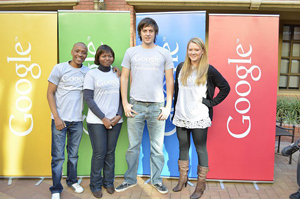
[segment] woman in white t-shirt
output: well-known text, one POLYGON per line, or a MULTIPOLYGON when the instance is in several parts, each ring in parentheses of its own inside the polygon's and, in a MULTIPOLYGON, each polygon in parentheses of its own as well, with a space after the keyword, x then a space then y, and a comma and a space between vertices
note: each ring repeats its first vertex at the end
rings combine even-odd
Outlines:
POLYGON ((89 108, 87 118, 87 125, 93 151, 91 165, 90 188, 93 194, 97 198, 102 198, 102 185, 109 194, 114 194, 114 187, 115 149, 123 121, 122 117, 123 111, 120 96, 120 81, 116 74, 111 70, 111 65, 114 61, 114 51, 108 45, 101 45, 97 50, 94 62, 99 68, 91 70, 86 74, 84 82, 84 99, 89 108), (101 173, 103 169, 103 178, 101 173))
POLYGON ((194 143, 198 157, 198 165, 197 172, 198 176, 196 189, 190 197, 193 199, 201 197, 206 187, 205 183, 208 170, 208 157, 206 145, 207 139, 207 131, 211 124, 213 113, 212 107, 222 102, 226 97, 229 94, 230 88, 227 81, 223 77, 213 66, 209 65, 208 60, 207 51, 204 42, 199 38, 193 38, 188 42, 186 58, 184 62, 179 64, 176 70, 175 89, 174 112, 173 123, 176 127, 177 135, 179 142, 179 147, 180 151, 178 163, 180 174, 179 182, 173 190, 174 192, 181 191, 184 185, 186 186, 188 180, 189 160, 190 134, 192 134, 194 143), (216 97, 214 97, 215 87, 218 87, 220 91, 216 97))

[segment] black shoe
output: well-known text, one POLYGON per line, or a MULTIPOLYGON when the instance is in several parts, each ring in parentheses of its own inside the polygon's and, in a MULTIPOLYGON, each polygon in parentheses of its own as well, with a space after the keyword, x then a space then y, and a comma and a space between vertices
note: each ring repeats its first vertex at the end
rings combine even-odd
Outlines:
POLYGON ((137 183, 135 184, 130 184, 126 182, 123 182, 122 184, 118 186, 115 190, 117 192, 121 192, 127 190, 129 188, 133 187, 137 185, 137 183))
POLYGON ((292 194, 288 197, 291 199, 300 199, 300 193, 298 192, 292 194))
POLYGON ((107 193, 112 194, 116 191, 115 190, 114 187, 109 187, 107 188, 106 189, 107 193))
POLYGON ((283 156, 287 156, 291 155, 300 149, 299 145, 300 139, 296 141, 295 142, 288 146, 283 148, 281 152, 283 156))
POLYGON ((168 193, 168 189, 165 187, 167 186, 165 186, 161 183, 156 184, 152 185, 157 191, 163 194, 164 194, 168 193))
POLYGON ((96 192, 92 192, 94 196, 94 197, 99 198, 103 197, 102 196, 102 191, 94 191, 96 192))

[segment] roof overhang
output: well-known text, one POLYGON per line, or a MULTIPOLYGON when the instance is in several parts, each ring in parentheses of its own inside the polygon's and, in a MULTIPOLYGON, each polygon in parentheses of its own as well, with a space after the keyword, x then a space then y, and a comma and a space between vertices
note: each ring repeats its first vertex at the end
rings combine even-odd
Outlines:
POLYGON ((125 0, 128 4, 134 6, 136 10, 187 10, 199 9, 199 8, 207 10, 251 10, 274 11, 300 11, 300 1, 298 0, 255 0, 125 0))
POLYGON ((66 9, 71 8, 71 9, 79 3, 79 0, 27 0, 9 1, 4 0, 0 1, 0 10, 29 10, 27 9, 36 10, 51 10, 66 9))

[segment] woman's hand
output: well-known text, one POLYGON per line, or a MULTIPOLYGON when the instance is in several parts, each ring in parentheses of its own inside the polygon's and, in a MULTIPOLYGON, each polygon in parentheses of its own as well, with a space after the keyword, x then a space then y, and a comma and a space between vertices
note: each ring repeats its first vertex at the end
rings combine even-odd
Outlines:
POLYGON ((169 117, 170 111, 170 109, 165 107, 160 107, 161 111, 161 112, 157 119, 160 120, 165 120, 169 117))
POLYGON ((121 116, 117 115, 111 119, 110 120, 112 126, 115 126, 117 123, 118 125, 118 123, 121 118, 121 116))
POLYGON ((112 68, 114 73, 117 73, 117 77, 120 77, 121 75, 121 70, 119 68, 115 67, 112 68))
POLYGON ((105 116, 102 120, 103 123, 106 128, 107 129, 111 129, 112 127, 111 121, 107 118, 105 116))

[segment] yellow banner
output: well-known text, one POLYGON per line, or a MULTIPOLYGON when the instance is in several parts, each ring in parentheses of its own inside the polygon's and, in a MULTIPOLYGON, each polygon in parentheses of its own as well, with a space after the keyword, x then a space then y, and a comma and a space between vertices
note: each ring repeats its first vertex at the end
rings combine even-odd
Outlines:
POLYGON ((48 83, 47 79, 53 67, 57 62, 57 13, 41 13, 43 12, 30 13, 19 12, 11 13, 5 12, 0 14, 0 41, 1 45, 0 52, 0 111, 0 176, 51 176, 51 118, 46 97, 48 83))

